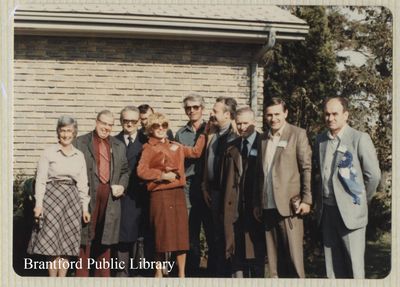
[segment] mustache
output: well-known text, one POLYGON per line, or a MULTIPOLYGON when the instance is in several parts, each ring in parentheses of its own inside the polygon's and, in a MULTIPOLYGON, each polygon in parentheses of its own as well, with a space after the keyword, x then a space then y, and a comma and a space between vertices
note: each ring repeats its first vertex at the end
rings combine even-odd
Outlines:
POLYGON ((217 121, 216 117, 214 116, 210 116, 209 119, 209 121, 213 121, 213 122, 217 121))

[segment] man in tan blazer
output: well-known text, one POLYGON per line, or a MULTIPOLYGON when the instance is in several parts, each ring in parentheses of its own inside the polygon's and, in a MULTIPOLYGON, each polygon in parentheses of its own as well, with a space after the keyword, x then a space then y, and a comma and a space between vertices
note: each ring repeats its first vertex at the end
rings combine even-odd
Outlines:
POLYGON ((308 214, 312 203, 311 188, 311 150, 305 130, 292 125, 286 122, 288 112, 285 102, 279 98, 273 98, 266 104, 265 118, 269 128, 262 136, 258 154, 257 173, 258 184, 255 190, 254 205, 254 216, 263 222, 265 229, 270 278, 305 278, 303 258, 303 221, 301 216, 308 214), (297 196, 299 200, 295 200, 297 196))

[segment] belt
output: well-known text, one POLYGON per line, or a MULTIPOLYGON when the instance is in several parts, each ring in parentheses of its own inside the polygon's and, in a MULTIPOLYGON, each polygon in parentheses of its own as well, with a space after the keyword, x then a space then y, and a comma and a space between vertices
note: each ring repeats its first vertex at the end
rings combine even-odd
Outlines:
POLYGON ((50 181, 48 182, 51 183, 64 184, 67 185, 74 185, 77 183, 74 180, 70 179, 53 179, 50 181))

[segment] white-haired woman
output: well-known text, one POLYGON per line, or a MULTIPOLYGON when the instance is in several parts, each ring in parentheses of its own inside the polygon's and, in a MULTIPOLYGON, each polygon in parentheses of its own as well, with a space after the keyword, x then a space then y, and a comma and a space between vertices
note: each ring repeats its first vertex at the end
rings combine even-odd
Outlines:
POLYGON ((58 138, 58 143, 51 146, 44 151, 38 162, 35 189, 35 200, 34 214, 35 224, 28 247, 28 254, 37 254, 49 256, 51 263, 48 271, 50 277, 65 277, 69 267, 69 257, 78 256, 81 237, 82 219, 84 223, 90 222, 90 214, 88 208, 90 198, 88 192, 88 182, 84 155, 71 144, 77 134, 77 121, 69 116, 61 116, 58 120, 56 129, 58 138))

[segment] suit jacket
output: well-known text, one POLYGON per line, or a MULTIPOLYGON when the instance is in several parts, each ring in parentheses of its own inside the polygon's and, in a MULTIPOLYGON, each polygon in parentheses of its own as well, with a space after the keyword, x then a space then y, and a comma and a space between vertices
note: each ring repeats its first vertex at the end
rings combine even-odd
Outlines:
POLYGON ((224 220, 225 242, 226 257, 230 258, 235 252, 235 233, 243 233, 245 240, 245 254, 246 258, 255 258, 257 255, 264 254, 265 238, 263 226, 253 217, 253 191, 256 180, 256 166, 258 146, 260 145, 260 140, 261 136, 257 132, 255 140, 250 150, 247 160, 242 165, 241 147, 242 137, 236 138, 227 149, 223 165, 222 176, 224 184, 224 220))
MULTIPOLYGON (((342 147, 337 150, 336 154, 332 180, 334 195, 341 215, 345 225, 349 229, 356 229, 366 226, 368 221, 368 203, 374 194, 379 183, 381 174, 375 148, 369 135, 347 126, 340 140, 339 147, 342 147), (364 187, 366 192, 360 195, 361 199, 360 205, 354 204, 352 198, 344 189, 338 177, 338 165, 347 149, 353 156, 353 165, 357 174, 357 182, 364 187)), ((325 154, 329 138, 326 131, 318 135, 314 147, 314 165, 316 169, 315 182, 316 211, 318 222, 320 223, 323 209, 322 182, 320 175, 321 173, 321 167, 324 167, 325 154)))
POLYGON ((137 134, 135 141, 128 147, 125 142, 124 133, 120 132, 115 138, 121 141, 126 147, 126 155, 130 172, 129 183, 124 195, 121 199, 121 209, 120 242, 132 242, 136 241, 140 233, 143 233, 142 209, 146 208, 148 199, 147 198, 147 194, 145 184, 137 175, 137 167, 142 151, 142 147, 145 142, 142 142, 143 139, 137 134))
MULTIPOLYGON (((290 207, 290 199, 296 195, 300 195, 303 203, 312 204, 311 184, 312 156, 311 148, 305 130, 287 123, 280 138, 280 146, 277 147, 273 160, 272 167, 272 185, 273 193, 277 209, 281 216, 291 216, 292 214, 290 207)), ((261 207, 266 204, 267 199, 263 194, 265 177, 263 166, 265 161, 268 138, 268 131, 261 136, 261 144, 258 151, 257 170, 258 184, 255 189, 254 206, 261 207)))
MULTIPOLYGON (((89 190, 91 199, 89 206, 90 210, 93 211, 96 203, 96 193, 98 185, 100 182, 93 146, 93 132, 89 133, 78 137, 75 142, 75 146, 84 154, 86 162, 88 176, 89 190)), ((122 185, 126 189, 128 185, 129 177, 129 170, 126 156, 125 145, 113 137, 110 137, 111 155, 110 178, 110 185, 122 185)), ((105 223, 101 243, 105 245, 115 244, 119 242, 120 216, 120 199, 113 197, 111 192, 110 192, 105 215, 105 223)), ((83 227, 82 232, 82 244, 86 245, 90 238, 92 238, 90 223, 83 227)))

